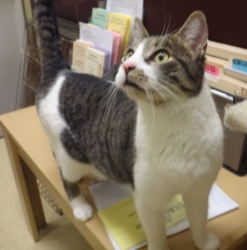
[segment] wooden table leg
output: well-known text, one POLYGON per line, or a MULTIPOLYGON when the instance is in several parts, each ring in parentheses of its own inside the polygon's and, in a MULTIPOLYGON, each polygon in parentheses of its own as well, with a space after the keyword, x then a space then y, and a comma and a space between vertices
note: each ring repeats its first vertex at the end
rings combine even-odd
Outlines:
POLYGON ((35 242, 39 240, 39 233, 38 231, 42 228, 46 226, 46 223, 44 214, 38 189, 35 175, 32 172, 22 159, 20 158, 18 153, 18 149, 14 142, 8 134, 8 133, 3 127, 3 133, 11 165, 18 191, 27 225, 29 231, 35 242))

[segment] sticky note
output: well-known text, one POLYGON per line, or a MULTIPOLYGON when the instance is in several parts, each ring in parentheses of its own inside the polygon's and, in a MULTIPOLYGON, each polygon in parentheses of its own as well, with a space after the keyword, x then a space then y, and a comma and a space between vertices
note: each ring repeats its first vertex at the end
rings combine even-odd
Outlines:
MULTIPOLYGON (((138 216, 132 195, 118 202, 99 212, 99 216, 103 222, 106 227, 110 232, 122 250, 123 249, 128 249, 146 240, 146 236, 143 228, 138 217, 138 216)), ((166 228, 169 228, 182 220, 186 218, 186 214, 184 204, 181 195, 176 195, 172 200, 166 210, 165 214, 165 218, 159 218, 162 220, 166 220, 166 228)))
POLYGON ((93 8, 92 13, 92 24, 93 24, 103 29, 107 29, 108 23, 109 13, 110 12, 106 10, 101 8, 93 8))
POLYGON ((212 64, 206 63, 206 65, 205 72, 215 77, 219 77, 220 70, 219 67, 216 66, 212 64))
POLYGON ((86 50, 85 55, 85 61, 84 72, 98 77, 102 77, 104 72, 104 66, 105 58, 105 54, 102 52, 93 48, 88 47, 86 50))
POLYGON ((122 43, 122 48, 121 53, 125 52, 124 51, 128 45, 129 38, 130 32, 131 21, 131 17, 123 14, 115 13, 110 13, 109 17, 108 28, 110 30, 114 32, 118 33, 122 35, 123 42, 122 43))
POLYGON ((77 40, 73 42, 73 46, 72 61, 73 68, 78 72, 80 73, 84 73, 85 67, 85 58, 86 50, 87 48, 92 46, 91 44, 83 42, 84 41, 77 40))
POLYGON ((233 58, 232 61, 232 67, 233 69, 247 73, 247 61, 235 58, 233 58))

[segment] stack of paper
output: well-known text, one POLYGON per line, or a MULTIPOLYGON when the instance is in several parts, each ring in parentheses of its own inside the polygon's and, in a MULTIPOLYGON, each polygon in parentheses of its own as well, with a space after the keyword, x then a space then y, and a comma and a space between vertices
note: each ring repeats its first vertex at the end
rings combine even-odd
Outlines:
MULTIPOLYGON (((98 8, 92 8, 91 24, 79 23, 80 29, 80 36, 79 40, 83 43, 79 44, 77 40, 73 46, 72 69, 77 72, 82 73, 88 73, 96 76, 101 77, 105 71, 113 65, 118 63, 128 44, 129 40, 131 25, 135 17, 142 19, 143 11, 143 0, 108 0, 107 3, 106 9, 98 8)), ((63 24, 60 32, 65 33, 71 28, 72 33, 75 33, 75 30, 68 21, 65 23, 62 19, 59 22, 63 24), (66 30, 62 27, 66 25, 66 30)))
MULTIPOLYGON (((103 222, 108 232, 108 234, 115 249, 136 249, 146 244, 146 237, 138 217, 135 207, 133 197, 129 194, 131 193, 122 187, 107 181, 90 186, 89 190, 94 201, 99 215, 103 222)), ((166 211, 164 221, 166 220, 167 235, 171 235, 189 228, 189 223, 186 217, 185 209, 181 195, 176 195, 169 205, 166 211)), ((239 206, 225 194, 220 188, 215 185, 213 185, 210 195, 209 204, 208 219, 211 219, 236 208, 239 206)))

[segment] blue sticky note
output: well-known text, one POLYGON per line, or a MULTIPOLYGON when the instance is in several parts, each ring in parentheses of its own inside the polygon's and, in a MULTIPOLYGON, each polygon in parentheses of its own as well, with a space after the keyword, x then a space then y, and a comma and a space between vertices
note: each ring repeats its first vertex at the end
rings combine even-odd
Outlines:
POLYGON ((232 61, 232 67, 233 69, 247 73, 247 61, 241 59, 233 58, 232 61))

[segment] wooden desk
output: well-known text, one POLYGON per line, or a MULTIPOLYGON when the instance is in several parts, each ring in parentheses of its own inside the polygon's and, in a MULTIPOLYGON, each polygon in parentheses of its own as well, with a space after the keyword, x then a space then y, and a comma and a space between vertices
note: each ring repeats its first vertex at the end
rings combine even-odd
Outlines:
MULTIPOLYGON (((112 247, 102 223, 95 212, 91 220, 85 223, 78 221, 74 217, 61 182, 59 172, 51 152, 49 142, 40 124, 37 116, 35 106, 4 115, 0 117, 1 122, 9 156, 22 205, 28 228, 35 241, 39 241, 39 229, 46 226, 46 223, 36 182, 37 177, 62 209, 65 214, 94 249, 104 250, 110 250, 112 247)), ((217 180, 217 184, 233 199, 239 204, 240 208, 236 210, 209 221, 208 225, 208 229, 219 237, 221 241, 221 250, 230 249, 247 249, 239 247, 239 244, 247 239, 247 177, 239 177, 222 168, 217 180)), ((190 231, 187 230, 174 236, 169 237, 168 241, 173 250, 195 250, 190 231)))

